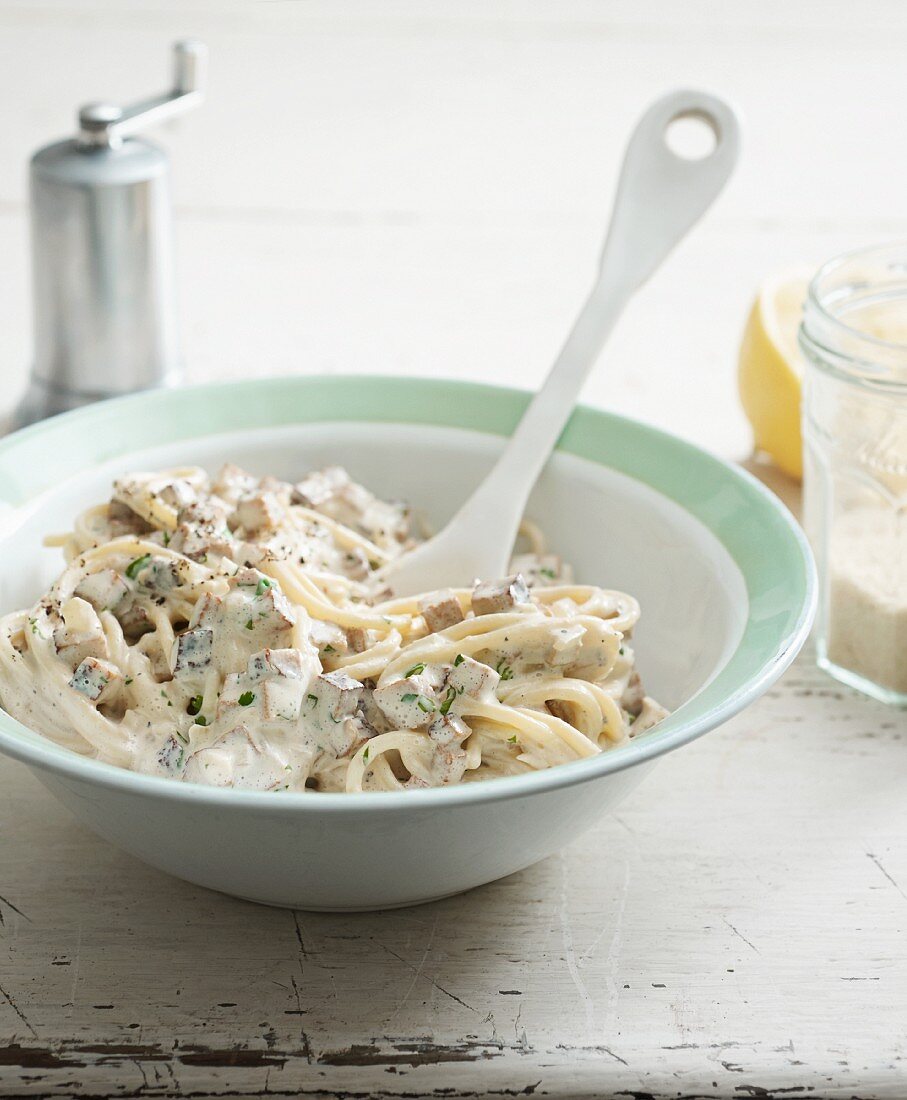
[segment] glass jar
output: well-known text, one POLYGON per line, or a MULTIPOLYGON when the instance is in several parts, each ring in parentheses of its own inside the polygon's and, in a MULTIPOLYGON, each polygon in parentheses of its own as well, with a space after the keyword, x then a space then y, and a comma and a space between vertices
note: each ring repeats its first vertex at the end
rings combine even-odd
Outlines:
POLYGON ((817 559, 820 582, 817 651, 819 664, 838 679, 890 704, 907 705, 907 242, 839 256, 823 266, 810 284, 799 340, 806 359, 803 404, 805 525, 817 559))

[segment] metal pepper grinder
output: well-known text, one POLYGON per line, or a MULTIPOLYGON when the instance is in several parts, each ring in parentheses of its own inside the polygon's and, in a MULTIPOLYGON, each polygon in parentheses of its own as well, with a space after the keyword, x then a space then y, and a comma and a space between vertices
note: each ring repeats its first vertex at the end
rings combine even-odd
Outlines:
POLYGON ((40 148, 31 159, 30 190, 34 334, 34 357, 30 385, 14 416, 15 427, 94 401, 177 381, 183 370, 178 341, 168 154, 135 133, 195 107, 202 101, 206 46, 190 39, 174 45, 175 73, 173 90, 123 108, 104 103, 87 105, 78 112, 78 136, 40 148))

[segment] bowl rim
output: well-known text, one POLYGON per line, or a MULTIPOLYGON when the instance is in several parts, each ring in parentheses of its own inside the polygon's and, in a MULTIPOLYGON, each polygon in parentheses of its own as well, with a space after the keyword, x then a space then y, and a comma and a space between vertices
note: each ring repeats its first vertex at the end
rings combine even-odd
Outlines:
MULTIPOLYGON (((804 533, 778 498, 749 473, 672 434, 630 418, 579 405, 556 448, 632 477, 674 501, 715 536, 741 570, 749 602, 747 620, 737 646, 711 680, 654 732, 597 756, 524 775, 403 792, 322 793, 258 791, 208 787, 134 772, 72 752, 31 730, 0 709, 0 752, 41 770, 139 796, 221 807, 247 807, 279 813, 390 812, 403 807, 420 810, 529 796, 587 782, 652 760, 691 741, 731 718, 769 688, 791 664, 809 634, 817 603, 816 567, 804 533), (731 495, 742 508, 731 509, 731 495)), ((84 407, 25 428, 0 440, 0 502, 16 510, 56 483, 51 472, 56 455, 66 455, 67 476, 143 447, 232 431, 311 423, 378 422, 450 427, 507 437, 533 396, 521 389, 454 380, 374 375, 312 375, 205 384, 148 391, 84 407)))

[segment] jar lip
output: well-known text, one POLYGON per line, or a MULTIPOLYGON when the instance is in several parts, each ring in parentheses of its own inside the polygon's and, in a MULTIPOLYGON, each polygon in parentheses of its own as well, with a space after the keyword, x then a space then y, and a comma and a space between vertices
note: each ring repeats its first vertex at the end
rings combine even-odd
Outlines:
POLYGON ((859 247, 838 254, 823 263, 808 284, 806 306, 813 309, 820 315, 822 322, 830 325, 832 331, 838 331, 853 340, 893 353, 902 352, 907 356, 907 343, 889 340, 873 335, 848 324, 828 308, 821 292, 822 282, 853 261, 877 258, 888 253, 898 253, 903 257, 902 266, 907 280, 907 238, 883 244, 859 247))

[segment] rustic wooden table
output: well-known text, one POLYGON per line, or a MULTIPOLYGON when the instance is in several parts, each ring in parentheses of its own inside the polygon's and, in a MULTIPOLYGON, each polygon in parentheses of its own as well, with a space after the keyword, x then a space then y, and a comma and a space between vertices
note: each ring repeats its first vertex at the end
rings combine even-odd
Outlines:
MULTIPOLYGON (((23 161, 35 146, 68 130, 77 103, 102 96, 129 98, 159 85, 170 38, 196 32, 212 47, 210 103, 163 140, 174 148, 185 343, 191 378, 350 370, 484 378, 532 386, 539 381, 591 273, 623 139, 643 103, 668 86, 698 82, 736 97, 748 122, 744 162, 722 202, 629 311, 587 398, 668 428, 733 459, 750 448, 734 389, 735 344, 753 287, 772 268, 817 262, 842 248, 907 233, 903 196, 903 65, 907 12, 897 0, 778 2, 688 0, 682 7, 651 0, 432 0, 271 3, 166 0, 127 7, 114 0, 0 1, 0 87, 23 108, 8 113, 0 166, 0 305, 6 408, 24 385, 29 349, 23 161)), ((766 698, 720 730, 665 760, 623 807, 555 859, 464 896, 406 911, 342 916, 268 910, 209 893, 149 870, 77 827, 23 767, 0 763, 0 1096, 104 1097, 312 1096, 316 1097, 541 1096, 903 1098, 907 1093, 907 743, 906 717, 841 688, 816 671, 808 652, 766 698)), ((796 489, 778 478, 773 484, 796 506, 796 489)))

